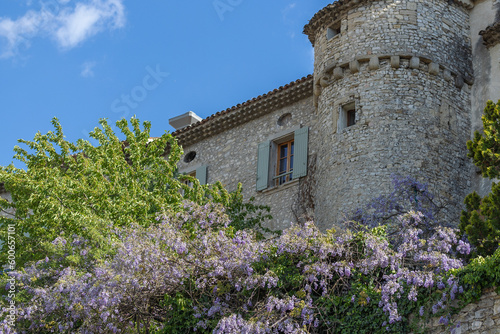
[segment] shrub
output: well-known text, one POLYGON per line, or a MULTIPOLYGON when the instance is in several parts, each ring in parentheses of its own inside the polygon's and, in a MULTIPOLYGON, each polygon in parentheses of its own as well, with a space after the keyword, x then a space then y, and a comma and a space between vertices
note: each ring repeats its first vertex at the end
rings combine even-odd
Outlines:
MULTIPOLYGON (((0 225, 13 224, 16 231, 16 261, 18 266, 43 259, 52 250, 51 241, 58 237, 69 239, 73 235, 78 235, 93 244, 89 251, 98 256, 113 252, 108 239, 113 237, 113 227, 126 227, 133 223, 146 227, 156 223, 155 219, 160 211, 179 212, 183 210, 182 203, 185 199, 201 204, 211 201, 223 204, 227 209, 233 224, 238 228, 254 228, 262 232, 271 232, 262 226, 263 221, 270 218, 269 207, 243 201, 241 185, 231 194, 219 183, 212 185, 201 185, 195 178, 178 174, 177 165, 183 152, 169 132, 151 141, 150 133, 151 123, 141 122, 133 117, 129 123, 124 118, 116 123, 125 140, 120 140, 106 120, 100 120, 101 126, 89 134, 99 143, 96 147, 88 141, 80 139, 75 144, 65 140, 62 128, 58 120, 53 118, 54 130, 44 135, 37 133, 33 141, 19 140, 29 149, 15 148, 16 158, 26 165, 26 170, 10 166, 0 168, 0 181, 12 195, 12 202, 0 198, 0 210, 15 209, 15 214, 9 217, 0 217, 0 225), (184 184, 187 179, 193 186, 184 184)), ((7 228, 1 228, 0 236, 4 246, 7 239, 7 228)), ((0 253, 0 263, 7 263, 6 251, 0 253)))
MULTIPOLYGON (((398 217, 400 243, 395 249, 389 244, 384 227, 358 232, 334 232, 322 233, 311 223, 289 227, 278 239, 258 240, 253 230, 235 230, 221 205, 209 203, 202 206, 186 201, 182 212, 166 214, 149 227, 133 226, 116 229, 117 239, 111 241, 116 254, 103 260, 88 257, 89 242, 78 237, 68 240, 60 237, 53 241, 54 255, 16 272, 8 274, 24 287, 22 293, 28 302, 19 304, 18 332, 64 332, 179 333, 194 330, 203 333, 347 333, 364 327, 366 332, 406 332, 409 327, 408 314, 419 310, 422 315, 433 314, 444 308, 460 289, 457 280, 446 273, 462 266, 462 261, 453 258, 454 251, 468 253, 468 245, 457 239, 453 231, 447 228, 438 228, 430 238, 422 240, 422 213, 410 212, 398 217), (91 262, 87 270, 79 270, 66 262, 68 257, 62 254, 80 255, 84 263, 91 262), (420 308, 431 296, 439 296, 433 306, 420 308)), ((9 334, 9 327, 4 319, 3 331, 9 334)))

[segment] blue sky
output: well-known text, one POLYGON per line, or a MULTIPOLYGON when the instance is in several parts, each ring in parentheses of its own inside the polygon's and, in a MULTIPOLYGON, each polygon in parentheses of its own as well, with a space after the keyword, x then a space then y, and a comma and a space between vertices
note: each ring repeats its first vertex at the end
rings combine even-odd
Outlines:
POLYGON ((0 5, 0 166, 12 163, 13 149, 19 138, 32 139, 37 131, 44 133, 52 129, 50 122, 54 116, 60 119, 67 139, 73 141, 84 137, 97 125, 100 118, 106 118, 112 123, 119 119, 135 115, 141 120, 152 121, 152 136, 158 136, 173 129, 168 125, 168 119, 191 110, 203 118, 312 73, 313 69, 313 50, 306 36, 302 34, 303 27, 315 13, 333 1, 311 0, 272 0, 221 0, 179 1, 157 0, 138 1, 126 0, 1 0, 0 5))

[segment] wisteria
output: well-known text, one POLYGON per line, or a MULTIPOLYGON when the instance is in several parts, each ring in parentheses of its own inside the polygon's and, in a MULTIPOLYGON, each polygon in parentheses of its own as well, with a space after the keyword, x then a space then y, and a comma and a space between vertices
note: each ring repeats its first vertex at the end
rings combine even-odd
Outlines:
POLYGON ((241 333, 307 333, 334 332, 336 325, 329 320, 332 310, 324 306, 335 296, 344 296, 351 304, 376 305, 370 296, 361 292, 353 293, 356 280, 370 278, 379 294, 378 305, 384 312, 387 329, 402 320, 398 305, 404 300, 416 302, 423 290, 439 291, 439 298, 427 307, 418 307, 416 312, 421 316, 440 313, 463 290, 449 270, 462 267, 462 262, 453 254, 470 252, 469 245, 458 239, 452 229, 438 227, 427 240, 423 238, 423 213, 411 211, 398 216, 399 231, 389 239, 383 227, 361 232, 320 232, 312 222, 291 226, 277 238, 259 240, 254 232, 247 230, 234 230, 222 206, 214 204, 199 205, 185 201, 183 212, 158 217, 158 223, 147 228, 138 225, 115 230, 116 238, 111 239, 115 253, 101 258, 90 258, 88 241, 76 236, 69 238, 59 237, 52 243, 60 255, 47 258, 8 275, 16 278, 23 291, 18 302, 17 328, 10 328, 4 320, 0 328, 5 333, 140 333, 167 332, 176 326, 183 326, 184 330, 218 334, 241 333))
POLYGON ((451 222, 443 222, 441 213, 446 209, 446 204, 442 199, 436 198, 430 189, 428 184, 422 183, 409 176, 404 177, 397 175, 392 175, 392 182, 393 190, 391 193, 375 198, 363 207, 359 208, 352 213, 347 214, 352 220, 372 228, 381 225, 387 225, 389 229, 399 226, 397 221, 398 217, 410 211, 423 213, 420 227, 424 232, 431 231, 435 225, 450 225, 451 222))

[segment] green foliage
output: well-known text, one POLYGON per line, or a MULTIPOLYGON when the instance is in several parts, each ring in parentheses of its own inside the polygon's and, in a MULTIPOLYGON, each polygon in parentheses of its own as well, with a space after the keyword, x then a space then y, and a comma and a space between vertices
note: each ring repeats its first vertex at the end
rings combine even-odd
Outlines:
POLYGON ((469 151, 468 156, 473 159, 474 164, 480 168, 481 172, 484 177, 495 178, 500 175, 500 152, 499 147, 500 124, 500 100, 497 104, 488 100, 482 117, 483 127, 482 132, 475 131, 473 140, 467 142, 467 147, 469 151))
MULTIPOLYGON (((466 210, 462 212, 460 226, 461 232, 467 234, 470 242, 475 246, 478 254, 483 256, 492 254, 498 247, 500 240, 500 184, 493 183, 491 191, 487 196, 481 199, 479 195, 475 192, 467 196, 465 200, 466 210)), ((496 104, 491 101, 488 101, 482 117, 483 125, 483 129, 482 134, 476 130, 473 141, 467 141, 468 155, 480 169, 483 177, 496 178, 500 176, 500 101, 496 104)))
POLYGON ((398 308, 403 317, 402 321, 387 327, 387 317, 382 308, 378 305, 380 301, 381 295, 380 289, 374 283, 373 279, 368 279, 358 274, 353 279, 353 283, 350 290, 347 293, 339 295, 330 295, 320 298, 318 302, 318 306, 325 309, 324 318, 329 325, 319 329, 320 333, 326 332, 347 334, 352 333, 363 333, 367 334, 384 333, 406 333, 411 332, 408 316, 417 310, 416 303, 409 302, 407 298, 403 298, 398 304, 398 308))
MULTIPOLYGON (((55 117, 52 121, 55 130, 44 135, 37 133, 32 141, 18 140, 29 149, 14 148, 15 158, 26 165, 26 170, 17 168, 12 165, 0 168, 0 182, 12 196, 12 202, 0 199, 0 210, 15 210, 15 215, 1 219, 0 239, 5 242, 7 238, 7 224, 14 224, 16 232, 16 262, 19 267, 29 261, 43 259, 51 249, 51 242, 58 237, 68 238, 77 235, 92 242, 92 251, 97 258, 112 252, 110 240, 116 227, 128 226, 133 222, 146 227, 155 222, 159 212, 178 212, 183 210, 183 200, 189 200, 203 205, 211 199, 227 206, 236 228, 260 227, 263 220, 269 218, 269 208, 243 202, 241 185, 235 193, 230 193, 219 184, 212 186, 202 185, 195 179, 177 173, 177 164, 183 152, 173 136, 167 132, 151 141, 150 134, 151 123, 147 122, 140 123, 139 119, 121 120, 116 123, 126 140, 119 139, 105 119, 100 121, 101 128, 97 127, 89 135, 99 143, 94 147, 89 141, 81 139, 74 143, 65 140, 62 127, 55 117), (191 182, 192 186, 183 183, 187 179, 191 182)), ((6 263, 7 252, 1 252, 0 263, 6 263)))
POLYGON ((241 183, 237 184, 237 189, 233 192, 228 192, 218 180, 211 188, 209 193, 209 197, 213 202, 222 204, 226 209, 226 214, 231 218, 231 226, 237 230, 250 229, 256 229, 258 239, 264 239, 263 233, 278 235, 280 235, 282 231, 273 231, 263 226, 263 222, 273 218, 269 213, 271 207, 263 205, 257 205, 253 203, 255 199, 251 197, 248 202, 244 201, 242 193, 243 189, 241 183))
POLYGON ((168 311, 169 315, 168 321, 164 323, 164 328, 157 333, 185 334, 185 328, 194 328, 198 320, 194 316, 195 313, 193 309, 194 304, 193 300, 184 294, 178 293, 173 297, 166 295, 164 301, 159 305, 168 311))
POLYGON ((464 289, 464 294, 460 296, 463 306, 471 302, 477 301, 482 295, 485 289, 492 288, 496 288, 498 294, 500 293, 500 247, 490 256, 485 257, 479 256, 475 258, 465 267, 455 271, 453 274, 458 277, 464 289))
POLYGON ((491 192, 487 196, 482 199, 476 192, 468 195, 465 200, 466 208, 462 213, 459 226, 462 233, 466 233, 469 239, 470 243, 476 247, 476 253, 481 256, 491 255, 498 247, 500 239, 500 183, 493 183, 491 192))

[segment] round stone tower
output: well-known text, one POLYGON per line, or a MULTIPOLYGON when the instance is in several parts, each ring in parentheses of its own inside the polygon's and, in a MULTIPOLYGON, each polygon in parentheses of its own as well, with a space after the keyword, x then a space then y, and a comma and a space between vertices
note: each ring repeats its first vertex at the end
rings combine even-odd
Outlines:
POLYGON ((450 224, 456 225, 464 198, 470 186, 470 164, 466 154, 466 143, 470 134, 470 87, 473 78, 469 29, 469 15, 466 3, 458 0, 339 0, 319 11, 304 28, 315 49, 314 100, 318 117, 317 131, 321 140, 314 144, 317 155, 315 206, 316 221, 324 229, 338 223, 344 212, 355 209, 373 198, 391 192, 391 175, 411 176, 430 185, 439 200, 447 205, 443 213, 450 224))

